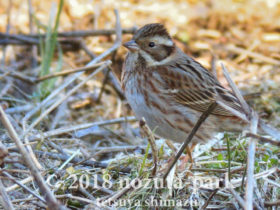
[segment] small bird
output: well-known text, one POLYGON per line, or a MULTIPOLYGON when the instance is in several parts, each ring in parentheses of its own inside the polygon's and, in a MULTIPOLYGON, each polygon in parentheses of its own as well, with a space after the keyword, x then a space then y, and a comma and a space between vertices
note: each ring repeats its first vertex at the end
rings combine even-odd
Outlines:
POLYGON ((238 99, 233 92, 223 87, 214 75, 199 63, 178 48, 163 25, 158 23, 154 23, 145 25, 136 32, 131 41, 125 43, 124 45, 129 51, 124 61, 121 79, 121 85, 127 100, 132 109, 139 120, 144 117, 148 126, 157 135, 163 138, 179 142, 183 142, 191 131, 201 114, 214 102, 219 100, 219 103, 211 114, 201 126, 192 140, 193 144, 205 142, 211 139, 217 132, 226 131, 241 131, 249 122, 243 109, 238 99))

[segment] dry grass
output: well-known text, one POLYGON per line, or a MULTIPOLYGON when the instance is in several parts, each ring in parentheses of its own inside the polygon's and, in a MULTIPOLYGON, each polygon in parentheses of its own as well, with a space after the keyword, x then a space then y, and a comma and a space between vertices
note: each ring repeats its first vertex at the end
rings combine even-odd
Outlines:
MULTIPOLYGON (((52 28, 48 22, 57 18, 55 7, 50 1, 30 1, 33 7, 29 9, 28 1, 13 0, 0 2, 0 43, 2 48, 0 52, 0 103, 17 134, 27 150, 30 157, 56 198, 67 207, 75 209, 84 208, 91 209, 98 208, 98 202, 103 202, 105 209, 123 208, 140 209, 147 209, 152 202, 173 209, 176 204, 195 209, 201 208, 226 209, 239 209, 243 206, 246 184, 246 169, 248 138, 240 133, 224 133, 205 145, 197 145, 193 153, 194 164, 188 164, 186 168, 173 170, 167 181, 175 183, 171 189, 154 182, 152 174, 154 166, 151 147, 147 139, 147 132, 141 136, 139 126, 121 93, 116 79, 110 69, 119 77, 125 52, 115 34, 116 17, 114 13, 114 7, 119 10, 121 27, 125 32, 122 36, 123 41, 130 39, 134 26, 138 27, 151 22, 161 22, 165 24, 180 47, 187 53, 193 56, 207 68, 211 68, 212 54, 216 57, 217 76, 223 85, 228 86, 226 79, 222 76, 221 61, 226 65, 233 80, 246 96, 250 105, 258 112, 260 116, 271 124, 279 127, 280 117, 280 18, 280 1, 235 1, 231 0, 223 1, 206 0, 172 1, 167 0, 153 1, 99 1, 65 0, 60 17, 57 40, 45 41, 45 46, 53 43, 56 47, 53 57, 43 56, 49 52, 40 48, 43 39, 28 34, 46 33, 52 28), (76 73, 68 72, 51 80, 44 80, 43 92, 40 77, 42 73, 42 62, 50 75, 60 70, 78 69, 76 73), (97 69, 102 72, 95 74, 95 70, 79 69, 97 63, 102 66, 101 60, 112 60, 111 68, 97 69), (75 37, 67 37, 59 32, 80 31, 75 37), (107 29, 89 37, 84 30, 90 30, 96 33, 96 29, 107 29), (28 16, 34 17, 31 25, 28 16), (231 185, 226 181, 231 178, 231 185), (219 185, 210 186, 211 182, 219 185)), ((46 208, 45 198, 38 189, 38 183, 32 179, 28 165, 24 163, 19 149, 9 136, 6 128, 1 123, 0 132, 0 162, 4 161, 0 177, 7 194, 4 205, 12 205, 16 209, 27 209, 46 208), (27 189, 14 183, 13 178, 22 183, 27 189), (9 154, 4 159, 6 148, 9 154)), ((280 204, 280 148, 276 145, 258 142, 256 146, 254 171, 256 183, 254 190, 254 207, 261 209, 266 208, 277 209, 280 204)), ((153 146, 153 155, 157 155, 157 176, 166 168, 168 159, 176 153, 161 138, 153 146)), ((174 143, 174 147, 179 148, 179 144, 174 143)))

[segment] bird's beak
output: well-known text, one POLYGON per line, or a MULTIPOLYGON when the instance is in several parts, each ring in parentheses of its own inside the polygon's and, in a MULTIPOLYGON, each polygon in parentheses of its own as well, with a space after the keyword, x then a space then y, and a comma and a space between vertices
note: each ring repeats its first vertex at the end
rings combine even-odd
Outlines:
POLYGON ((129 41, 123 44, 123 46, 127 48, 127 49, 131 51, 135 51, 139 50, 139 47, 137 43, 133 40, 129 41))

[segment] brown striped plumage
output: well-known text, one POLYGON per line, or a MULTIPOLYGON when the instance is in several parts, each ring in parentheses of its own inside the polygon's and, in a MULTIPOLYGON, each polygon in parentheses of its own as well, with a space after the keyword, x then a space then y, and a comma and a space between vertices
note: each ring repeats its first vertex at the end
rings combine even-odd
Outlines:
POLYGON ((149 127, 158 135, 164 138, 176 141, 184 141, 199 117, 208 107, 214 101, 219 101, 218 105, 199 130, 193 140, 194 143, 201 142, 205 142, 213 137, 216 132, 228 130, 241 130, 248 122, 239 101, 232 92, 224 88, 210 72, 197 62, 182 52, 175 44, 162 24, 147 24, 136 32, 131 41, 124 44, 129 50, 124 63, 121 83, 126 97, 132 109, 140 120, 143 116, 149 127))

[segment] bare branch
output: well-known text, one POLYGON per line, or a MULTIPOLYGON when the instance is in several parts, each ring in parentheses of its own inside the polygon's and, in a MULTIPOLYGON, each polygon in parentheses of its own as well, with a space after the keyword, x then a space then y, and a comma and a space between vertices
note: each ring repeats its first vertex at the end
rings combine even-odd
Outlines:
POLYGON ((51 74, 46 75, 38 78, 38 79, 35 80, 35 82, 41 82, 41 81, 49 79, 60 76, 64 76, 70 74, 78 72, 94 70, 103 65, 107 63, 105 62, 101 62, 90 66, 82 67, 74 69, 66 70, 59 72, 55 72, 51 74))
POLYGON ((14 208, 10 199, 6 191, 1 179, 0 180, 0 200, 2 204, 3 209, 6 210, 13 210, 14 208))
POLYGON ((257 135, 258 134, 248 133, 244 136, 249 137, 250 137, 254 138, 263 143, 269 143, 273 145, 278 146, 280 147, 280 141, 275 141, 265 137, 257 135))
MULTIPOLYGON (((94 30, 83 30, 77 31, 61 32, 56 35, 59 37, 64 37, 62 38, 73 37, 78 37, 97 36, 107 36, 115 34, 117 34, 118 31, 115 29, 98 29, 94 30)), ((46 36, 46 34, 10 34, 0 33, 0 37, 2 37, 8 39, 12 39, 20 41, 27 42, 31 44, 38 44, 39 40, 38 39, 46 36)), ((133 28, 125 28, 121 30, 121 33, 124 34, 132 34, 138 29, 135 27, 131 27, 133 28)))
POLYGON ((26 191, 36 197, 43 202, 46 203, 46 201, 39 195, 38 195, 35 193, 30 189, 23 184, 18 181, 7 172, 6 171, 2 171, 2 175, 3 174, 15 183, 19 185, 21 187, 26 191))
POLYGON ((0 118, 4 126, 7 130, 11 138, 16 144, 19 150, 23 157, 23 159, 25 163, 30 170, 32 175, 36 181, 41 192, 43 196, 44 196, 48 206, 51 209, 65 209, 58 202, 46 184, 38 169, 36 167, 22 143, 20 139, 12 125, 4 111, 0 105, 0 118))
POLYGON ((208 198, 204 205, 201 207, 201 210, 202 210, 206 209, 209 204, 211 200, 215 195, 218 191, 219 189, 218 188, 214 190, 213 191, 209 197, 208 198))
POLYGON ((240 196, 240 195, 236 193, 236 192, 233 188, 232 184, 230 183, 229 182, 229 186, 228 190, 230 191, 237 201, 242 208, 245 208, 245 202, 243 198, 241 197, 240 196))
MULTIPOLYGON (((246 198, 245 209, 249 210, 253 209, 253 203, 254 181, 255 183, 254 175, 254 171, 255 155, 256 145, 256 141, 254 138, 250 138, 249 143, 248 149, 247 166, 247 177, 246 194, 246 198)), ((255 134, 257 131, 258 121, 258 117, 256 113, 254 111, 252 114, 251 124, 251 128, 250 126, 251 133, 255 134)))
POLYGON ((250 108, 244 99, 242 95, 239 90, 230 77, 230 76, 227 70, 223 64, 221 64, 222 66, 223 71, 224 75, 228 82, 233 92, 238 99, 248 118, 249 116, 249 119, 251 114, 251 110, 250 108))

